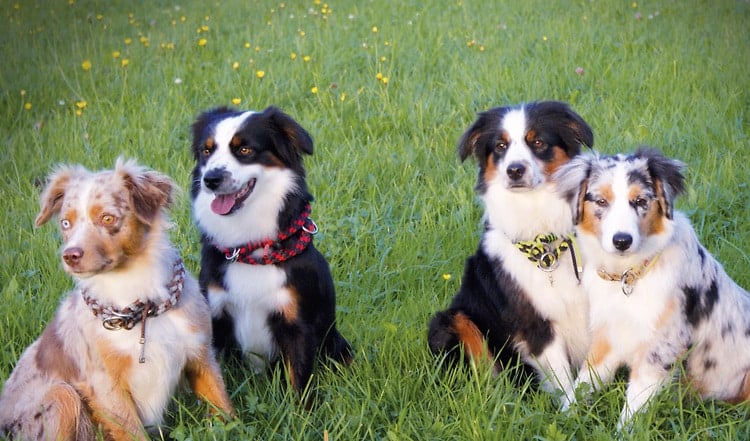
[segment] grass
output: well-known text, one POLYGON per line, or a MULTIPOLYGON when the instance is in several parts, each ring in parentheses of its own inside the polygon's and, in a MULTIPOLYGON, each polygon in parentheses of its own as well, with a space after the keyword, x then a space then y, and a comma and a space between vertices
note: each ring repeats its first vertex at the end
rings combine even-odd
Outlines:
MULTIPOLYGON (((356 362, 341 374, 320 370, 311 389, 317 405, 306 411, 277 376, 251 376, 235 366, 225 365, 225 375, 240 418, 225 425, 204 418, 205 409, 181 392, 170 409, 163 439, 376 439, 611 440, 625 391, 621 382, 596 395, 573 415, 560 414, 550 397, 510 383, 506 374, 494 379, 482 368, 441 369, 426 348, 426 322, 433 312, 444 307, 459 286, 464 258, 476 250, 481 212, 473 193, 475 166, 458 162, 455 143, 479 110, 542 98, 568 101, 595 129, 596 147, 603 152, 627 151, 645 143, 687 162, 690 191, 677 205, 691 215, 701 239, 742 286, 749 286, 749 115, 750 3, 746 0, 512 2, 331 1, 183 2, 157 1, 136 5, 77 0, 50 2, 0 0, 0 133, 6 153, 0 157, 2 210, 0 214, 0 382, 6 379, 23 349, 38 336, 71 283, 58 264, 59 235, 53 226, 33 229, 41 183, 57 162, 80 163, 92 169, 109 168, 121 154, 170 174, 186 191, 192 165, 189 152, 189 125, 200 110, 222 104, 258 110, 274 103, 295 117, 315 137, 315 155, 306 161, 314 202, 313 215, 321 230, 316 243, 330 261, 338 292, 338 325, 356 348, 356 362)), ((748 407, 700 401, 678 384, 658 397, 624 439, 749 439, 748 407)), ((173 237, 193 273, 198 269, 198 242, 186 192, 173 209, 173 237)))

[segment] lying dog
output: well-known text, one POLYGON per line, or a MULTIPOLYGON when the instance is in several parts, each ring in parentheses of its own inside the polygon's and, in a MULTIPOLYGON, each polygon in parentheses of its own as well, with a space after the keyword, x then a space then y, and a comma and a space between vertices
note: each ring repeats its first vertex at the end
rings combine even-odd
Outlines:
POLYGON ((76 281, 76 288, 64 298, 55 316, 39 338, 25 351, 6 383, 0 401, 0 435, 25 440, 65 440, 94 439, 98 426, 108 440, 148 440, 144 426, 158 425, 180 378, 185 375, 196 394, 227 416, 233 412, 211 345, 210 312, 196 282, 187 272, 166 234, 167 219, 162 210, 171 202, 173 184, 166 176, 141 168, 134 163, 118 160, 114 171, 90 172, 79 166, 61 168, 53 174, 41 197, 41 210, 35 222, 38 227, 58 214, 63 237, 62 266, 76 281))
POLYGON ((554 391, 568 387, 573 380, 572 366, 577 367, 583 360, 588 346, 587 303, 578 281, 579 269, 571 238, 573 227, 569 204, 556 190, 550 178, 557 169, 579 153, 581 144, 593 145, 593 134, 588 124, 565 103, 546 101, 511 107, 496 108, 482 113, 460 140, 458 151, 462 160, 474 154, 479 164, 476 189, 485 207, 485 228, 476 254, 467 259, 461 286, 448 309, 437 313, 429 323, 428 342, 434 354, 447 353, 454 359, 462 351, 468 361, 491 360, 496 371, 522 360, 524 374, 536 376, 545 390, 554 391))
POLYGON ((202 264, 199 281, 212 309, 216 345, 222 349, 239 349, 257 373, 280 358, 286 366, 289 383, 299 392, 308 384, 316 360, 320 353, 336 361, 348 363, 352 355, 350 345, 337 330, 335 323, 335 289, 327 262, 312 243, 317 227, 310 217, 312 196, 308 193, 302 156, 313 152, 312 138, 298 123, 277 108, 270 107, 261 112, 241 112, 225 108, 217 108, 201 114, 194 124, 192 149, 196 163, 193 171, 192 198, 194 217, 202 238, 202 264))
MULTIPOLYGON (((585 267, 583 283, 590 300, 590 324, 593 336, 591 349, 574 386, 586 383, 596 387, 611 380, 618 367, 625 365, 630 368, 626 402, 621 414, 619 428, 671 379, 674 366, 684 360, 689 381, 703 396, 737 402, 750 400, 750 295, 730 279, 722 267, 699 242, 687 217, 673 208, 674 200, 684 189, 683 165, 652 149, 643 148, 633 154, 611 156, 583 155, 563 166, 558 172, 559 189, 572 203, 585 267)), ((568 391, 571 403, 575 398, 573 389, 568 391)))

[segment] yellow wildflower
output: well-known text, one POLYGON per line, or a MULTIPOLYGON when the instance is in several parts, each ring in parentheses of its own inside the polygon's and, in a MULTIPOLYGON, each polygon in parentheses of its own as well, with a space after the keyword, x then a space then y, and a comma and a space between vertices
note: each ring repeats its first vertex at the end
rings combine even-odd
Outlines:
POLYGON ((207 42, 208 41, 204 38, 200 38, 198 42, 198 45, 202 47, 206 46, 207 42))
POLYGON ((294 52, 293 51, 290 55, 291 60, 295 60, 297 58, 297 54, 294 52))
POLYGON ((130 38, 126 38, 125 37, 124 42, 126 45, 130 45, 132 43, 132 39, 130 38))
POLYGON ((235 71, 236 70, 239 68, 239 62, 235 61, 236 62, 233 62, 232 67, 235 71))
POLYGON ((129 59, 125 58, 124 57, 121 61, 121 67, 127 67, 129 64, 129 59))
POLYGON ((87 71, 91 69, 92 65, 91 61, 87 59, 82 62, 81 66, 84 71, 87 71))
POLYGON ((112 53, 112 57, 116 59, 120 57, 121 53, 118 51, 113 51, 112 53))
POLYGON ((241 103, 241 99, 239 98, 234 98, 233 97, 232 102, 235 106, 237 106, 241 103))
POLYGON ((24 109, 28 111, 29 110, 31 110, 32 106, 30 102, 26 102, 24 105, 24 109))
POLYGON ((265 71, 261 70, 257 70, 259 71, 256 71, 256 77, 260 79, 264 78, 265 74, 265 71))
POLYGON ((311 93, 313 94, 317 94, 318 92, 318 88, 317 86, 313 86, 311 89, 311 93))

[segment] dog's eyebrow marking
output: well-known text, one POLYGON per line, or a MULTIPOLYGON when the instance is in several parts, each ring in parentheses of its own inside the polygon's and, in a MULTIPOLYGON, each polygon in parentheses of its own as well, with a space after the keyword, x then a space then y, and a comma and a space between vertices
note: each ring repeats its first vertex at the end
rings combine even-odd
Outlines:
POLYGON ((231 146, 230 147, 234 148, 238 147, 242 145, 242 138, 239 136, 235 134, 231 139, 229 145, 231 146))
POLYGON ((652 186, 650 177, 645 173, 641 170, 632 170, 627 173, 628 179, 628 184, 630 185, 637 184, 641 185, 645 187, 650 187, 652 186))

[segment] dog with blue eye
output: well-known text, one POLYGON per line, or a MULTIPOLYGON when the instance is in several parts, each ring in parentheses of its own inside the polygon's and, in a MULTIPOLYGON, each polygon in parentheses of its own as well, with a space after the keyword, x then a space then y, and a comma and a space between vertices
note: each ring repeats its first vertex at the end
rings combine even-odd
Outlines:
POLYGON ((688 384, 704 397, 724 400, 735 403, 750 400, 750 294, 729 277, 722 266, 700 242, 687 216, 674 208, 675 198, 685 191, 684 164, 651 148, 642 148, 633 153, 612 155, 588 154, 579 156, 561 167, 555 175, 559 191, 571 205, 584 264, 582 284, 588 295, 590 310, 589 316, 592 341, 586 361, 582 365, 564 406, 575 401, 576 387, 586 384, 596 389, 612 380, 618 368, 625 365, 630 369, 625 403, 617 426, 621 428, 672 380, 675 371, 684 366, 688 384))

